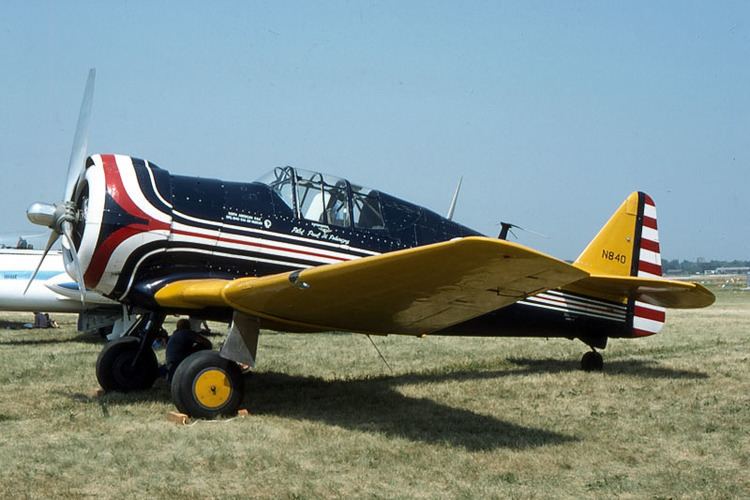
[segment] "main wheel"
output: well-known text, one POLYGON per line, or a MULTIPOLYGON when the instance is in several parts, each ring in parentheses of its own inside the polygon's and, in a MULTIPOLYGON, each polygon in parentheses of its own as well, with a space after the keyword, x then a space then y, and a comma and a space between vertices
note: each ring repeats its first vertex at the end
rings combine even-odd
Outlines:
POLYGON ((582 370, 587 371, 603 371, 603 360, 602 355, 595 351, 589 351, 582 356, 581 362, 581 366, 582 370))
POLYGON ((137 363, 133 363, 138 353, 140 340, 134 337, 122 337, 106 344, 98 357, 96 365, 96 376, 102 388, 107 391, 111 390, 124 392, 147 389, 151 387, 158 376, 158 362, 154 353, 150 346, 145 348, 137 363))
POLYGON ((194 353, 181 362, 175 372, 171 385, 172 399, 179 411, 198 418, 212 419, 220 415, 235 415, 242 401, 244 393, 244 382, 240 368, 235 362, 224 359, 217 352, 205 350, 194 353))

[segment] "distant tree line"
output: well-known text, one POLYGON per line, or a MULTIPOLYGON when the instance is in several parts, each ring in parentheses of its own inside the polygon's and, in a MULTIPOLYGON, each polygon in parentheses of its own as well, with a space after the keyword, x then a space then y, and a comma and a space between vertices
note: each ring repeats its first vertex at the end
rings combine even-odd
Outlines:
POLYGON ((700 258, 696 261, 682 260, 677 259, 671 260, 666 259, 662 261, 662 268, 664 273, 679 273, 692 274, 701 273, 721 267, 750 267, 750 261, 736 260, 731 261, 715 260, 706 261, 700 258))

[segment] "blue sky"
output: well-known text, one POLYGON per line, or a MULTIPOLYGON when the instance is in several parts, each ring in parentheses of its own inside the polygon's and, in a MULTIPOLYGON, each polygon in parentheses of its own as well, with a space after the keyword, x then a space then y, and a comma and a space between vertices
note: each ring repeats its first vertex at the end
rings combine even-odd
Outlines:
POLYGON ((59 201, 87 69, 98 68, 89 152, 119 152, 148 159, 174 173, 252 181, 274 166, 286 164, 340 175, 445 213, 459 175, 465 177, 455 220, 492 235, 502 219, 548 235, 549 239, 519 232, 520 242, 562 258, 574 258, 633 189, 648 192, 657 203, 663 258, 750 259, 750 185, 750 2, 236 2, 7 2, 0 3, 0 147, 2 231, 38 231, 25 220, 25 208, 34 200, 59 201))

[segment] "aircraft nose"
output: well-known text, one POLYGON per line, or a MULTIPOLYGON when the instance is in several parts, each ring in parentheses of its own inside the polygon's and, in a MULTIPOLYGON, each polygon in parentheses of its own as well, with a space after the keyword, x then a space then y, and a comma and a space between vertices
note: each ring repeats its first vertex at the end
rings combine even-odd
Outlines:
POLYGON ((29 206, 26 212, 27 213, 27 217, 33 224, 45 226, 53 229, 56 219, 55 214, 56 210, 56 206, 52 204, 40 202, 35 202, 29 206))

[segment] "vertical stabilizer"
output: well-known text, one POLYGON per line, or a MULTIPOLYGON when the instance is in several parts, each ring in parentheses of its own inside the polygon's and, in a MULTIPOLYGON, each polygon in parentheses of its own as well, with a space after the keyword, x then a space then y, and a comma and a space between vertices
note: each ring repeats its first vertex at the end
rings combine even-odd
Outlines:
POLYGON ((576 266, 596 275, 653 277, 662 275, 659 241, 655 205, 651 197, 641 192, 634 192, 625 200, 575 261, 576 266))
MULTIPOLYGON (((648 278, 661 277, 662 273, 656 209, 653 199, 645 193, 635 191, 624 201, 576 260, 574 264, 594 275, 617 276, 634 276, 648 278)), ((648 336, 659 332, 665 321, 665 309, 623 296, 622 300, 628 303, 628 309, 632 316, 632 336, 648 336)))

